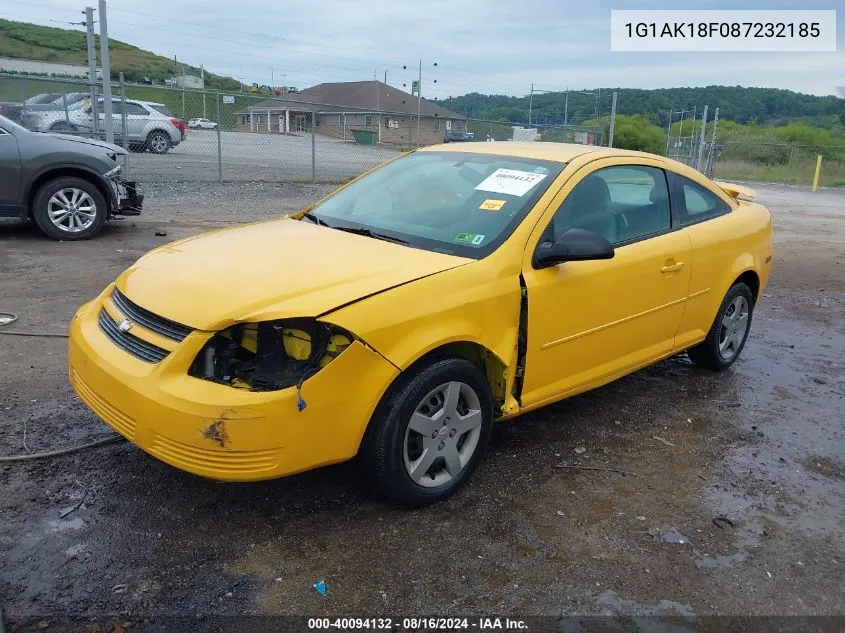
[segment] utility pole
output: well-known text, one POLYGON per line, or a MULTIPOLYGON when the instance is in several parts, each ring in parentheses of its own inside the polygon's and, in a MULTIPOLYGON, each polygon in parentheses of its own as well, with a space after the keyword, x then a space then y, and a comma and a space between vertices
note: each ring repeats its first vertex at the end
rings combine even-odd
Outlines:
POLYGON ((528 124, 530 127, 532 120, 533 98, 534 87, 533 81, 531 84, 529 100, 529 109, 528 124))
POLYGON ((201 68, 201 79, 203 94, 203 118, 206 118, 206 89, 204 79, 204 67, 201 63, 200 70, 201 68))
POLYGON ((422 60, 419 60, 419 72, 417 88, 418 96, 418 102, 417 125, 417 147, 421 146, 420 145, 420 127, 421 105, 421 82, 422 60))
POLYGON ((564 128, 567 126, 568 122, 568 96, 569 90, 567 85, 565 93, 565 102, 564 123, 564 128))
POLYGON ((387 73, 388 73, 387 69, 385 69, 384 74, 384 83, 387 84, 387 73))
POLYGON ((86 17, 87 41, 87 49, 89 72, 89 90, 91 98, 92 131, 96 137, 98 135, 99 127, 97 108, 96 79, 96 58, 94 40, 94 24, 93 15, 94 9, 87 6, 84 12, 86 17))
POLYGON ((613 147, 615 124, 616 115, 617 97, 617 91, 614 91, 612 97, 612 103, 610 119, 609 132, 608 147, 613 147))
POLYGON ((703 113, 702 122, 702 127, 699 146, 698 151, 698 155, 695 168, 698 169, 700 172, 703 155, 704 147, 706 136, 706 127, 708 112, 708 105, 705 105, 703 113))
POLYGON ((112 115, 113 111, 111 95, 111 88, 107 18, 106 0, 99 0, 100 47, 101 51, 102 83, 103 87, 104 109, 104 119, 105 139, 107 143, 114 143, 113 120, 112 115))

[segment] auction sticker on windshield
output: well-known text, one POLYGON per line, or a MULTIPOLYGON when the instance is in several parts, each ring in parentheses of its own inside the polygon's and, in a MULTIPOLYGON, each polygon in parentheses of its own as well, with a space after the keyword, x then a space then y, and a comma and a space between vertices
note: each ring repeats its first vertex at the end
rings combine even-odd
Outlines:
POLYGON ((507 201, 503 200, 487 199, 478 207, 482 210, 495 211, 499 211, 503 208, 507 201))
POLYGON ((497 193, 522 197, 539 182, 546 178, 546 174, 541 174, 511 169, 499 168, 475 187, 475 190, 497 193))
POLYGON ((483 234, 460 233, 454 238, 454 242, 458 243, 462 243, 476 245, 480 245, 484 241, 485 235, 483 234))

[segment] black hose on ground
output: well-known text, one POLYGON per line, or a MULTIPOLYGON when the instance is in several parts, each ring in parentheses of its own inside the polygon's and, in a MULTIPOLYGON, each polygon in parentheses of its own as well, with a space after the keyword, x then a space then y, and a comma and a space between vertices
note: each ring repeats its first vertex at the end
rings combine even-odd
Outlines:
POLYGON ((55 457, 65 455, 84 450, 125 440, 122 436, 113 436, 84 444, 57 450, 39 453, 24 454, 9 456, 0 456, 0 463, 7 463, 34 460, 55 457))
MULTIPOLYGON (((69 338, 67 334, 43 332, 10 331, 0 330, 0 335, 22 336, 29 337, 65 338, 69 338)), ((6 312, 0 312, 0 326, 6 326, 18 320, 16 313, 6 312)))

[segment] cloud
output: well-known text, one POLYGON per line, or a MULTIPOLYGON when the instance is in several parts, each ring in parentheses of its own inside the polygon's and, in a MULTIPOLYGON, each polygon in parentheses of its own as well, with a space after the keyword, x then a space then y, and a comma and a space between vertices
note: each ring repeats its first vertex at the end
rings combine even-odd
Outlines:
MULTIPOLYGON (((655 0, 597 0, 587 3, 540 0, 503 1, 495 0, 429 0, 423 4, 393 0, 324 0, 312 3, 268 4, 262 0, 181 0, 177 2, 166 0, 109 0, 109 24, 111 36, 170 57, 251 82, 306 86, 322 82, 383 78, 386 69, 389 83, 407 88, 419 72, 419 60, 423 59, 423 89, 426 96, 446 96, 475 92, 526 95, 532 83, 547 89, 610 87, 615 86, 644 88, 717 84, 779 87, 819 94, 832 94, 835 86, 845 84, 844 52, 815 54, 611 53, 609 33, 610 9, 661 9, 666 4, 655 0)), ((42 0, 32 5, 25 0, 10 0, 10 17, 53 26, 49 20, 79 20, 79 3, 74 0, 42 0)), ((744 3, 744 9, 803 9, 800 0, 753 0, 744 3)), ((734 9, 733 0, 697 0, 687 8, 734 9)), ((839 49, 845 49, 844 10, 839 10, 839 49)), ((812 8, 837 8, 838 0, 825 0, 812 8)))

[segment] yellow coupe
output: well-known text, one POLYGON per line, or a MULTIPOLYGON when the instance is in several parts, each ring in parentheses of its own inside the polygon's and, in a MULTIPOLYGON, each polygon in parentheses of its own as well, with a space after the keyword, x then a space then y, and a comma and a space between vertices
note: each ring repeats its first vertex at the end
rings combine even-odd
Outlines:
POLYGON ((466 482, 479 463, 495 423, 598 386, 684 350, 698 366, 724 370, 738 358, 749 332, 753 310, 769 278, 773 253, 770 212, 752 201, 752 189, 712 181, 685 165, 646 153, 577 145, 503 142, 436 146, 410 153, 376 168, 294 216, 215 231, 162 246, 143 256, 95 299, 81 307, 71 323, 69 347, 70 380, 78 396, 109 425, 150 454, 178 468, 217 480, 242 481, 275 478, 356 457, 385 494, 407 505, 424 505, 443 498, 466 482))

